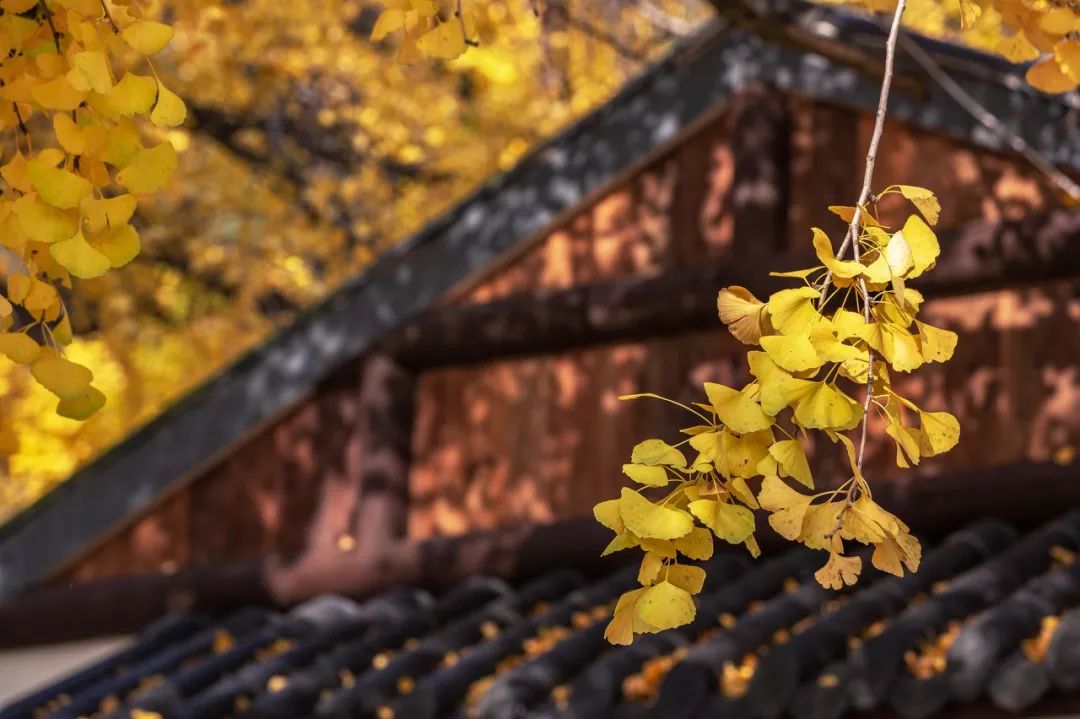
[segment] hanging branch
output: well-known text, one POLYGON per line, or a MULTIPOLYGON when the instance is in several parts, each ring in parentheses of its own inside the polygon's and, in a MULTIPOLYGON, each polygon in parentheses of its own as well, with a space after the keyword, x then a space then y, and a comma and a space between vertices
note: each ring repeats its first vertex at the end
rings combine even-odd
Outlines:
POLYGON ((1060 189, 1075 201, 1080 203, 1080 185, 1060 171, 1045 157, 1032 148, 1024 139, 1006 127, 957 82, 943 70, 925 50, 905 35, 899 38, 903 48, 938 85, 957 103, 982 125, 994 133, 1014 151, 1022 155, 1037 169, 1044 174, 1060 189))

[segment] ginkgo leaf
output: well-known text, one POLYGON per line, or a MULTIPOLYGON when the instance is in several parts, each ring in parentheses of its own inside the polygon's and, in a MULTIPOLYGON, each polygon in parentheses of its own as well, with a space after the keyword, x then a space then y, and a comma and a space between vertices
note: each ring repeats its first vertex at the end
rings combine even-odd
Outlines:
POLYGON ((812 498, 797 492, 777 476, 766 476, 762 482, 758 500, 762 508, 770 512, 769 523, 778 534, 789 540, 797 540, 802 533, 804 519, 812 498))
POLYGON ((636 589, 625 593, 620 596, 613 614, 613 618, 606 628, 604 636, 607 641, 616 645, 628 645, 632 643, 633 637, 633 627, 635 615, 635 605, 645 589, 636 589))
POLYGON ((826 362, 839 363, 866 355, 866 351, 852 345, 846 344, 837 337, 833 330, 826 327, 821 327, 811 332, 810 341, 817 356, 826 362))
POLYGON ((631 463, 651 466, 662 465, 683 468, 687 466, 685 457, 680 450, 658 439, 650 439, 639 443, 632 449, 631 463))
POLYGON ((913 269, 908 273, 908 278, 914 278, 933 267, 940 252, 940 247, 936 236, 931 228, 917 215, 910 215, 901 231, 910 248, 913 262, 913 269))
POLYGON ((751 510, 742 506, 714 500, 703 499, 689 503, 690 512, 715 533, 717 537, 734 544, 741 543, 754 532, 754 516, 751 510))
MULTIPOLYGON (((733 496, 745 505, 752 509, 759 509, 759 503, 743 477, 734 477, 727 482, 725 486, 731 494, 733 496)), ((753 473, 757 474, 756 467, 753 473)))
POLYGON ((970 29, 983 12, 981 6, 971 0, 959 0, 959 4, 961 29, 970 29))
POLYGON ((695 606, 691 595, 685 590, 669 582, 661 582, 644 590, 636 602, 635 611, 638 617, 652 627, 661 630, 674 628, 687 624, 693 620, 695 613, 695 606))
POLYGON ((1058 94, 1069 92, 1076 88, 1077 83, 1069 77, 1059 63, 1055 57, 1049 57, 1029 67, 1026 73, 1026 79, 1029 84, 1045 93, 1058 94))
POLYGON ((808 488, 813 489, 814 483, 806 455, 801 443, 794 439, 777 441, 769 447, 769 453, 776 461, 785 475, 791 477, 808 488))
POLYGON ((768 415, 774 417, 798 398, 808 393, 812 388, 813 382, 793 377, 774 363, 765 352, 749 352, 747 357, 751 372, 759 381, 759 400, 762 410, 768 415))
POLYGON ((860 262, 848 260, 838 260, 835 255, 831 240, 820 228, 812 228, 813 236, 813 245, 818 258, 831 273, 835 277, 850 279, 860 276, 866 268, 860 262))
POLYGON ((802 530, 799 540, 808 547, 812 549, 829 549, 832 544, 832 539, 840 524, 840 516, 845 504, 842 500, 820 504, 812 505, 805 511, 802 530))
POLYGON ((68 209, 78 207, 81 201, 92 193, 92 185, 85 178, 65 170, 53 167, 36 159, 27 162, 27 175, 31 183, 43 201, 50 205, 62 209, 68 209))
POLYGON ((148 112, 154 104, 157 94, 158 83, 151 77, 137 75, 127 72, 120 81, 113 86, 106 96, 109 105, 115 113, 128 117, 148 112))
POLYGON ((32 364, 38 357, 42 347, 26 334, 16 332, 14 333, 0 333, 0 351, 11 360, 19 364, 32 364))
POLYGON ((60 209, 46 204, 33 195, 24 195, 14 202, 13 211, 22 229, 29 238, 37 242, 51 243, 67 239, 78 231, 78 214, 73 212, 60 209))
POLYGON ((82 201, 80 208, 85 224, 86 232, 96 233, 109 228, 117 228, 126 224, 134 214, 137 204, 135 197, 129 194, 106 199, 87 198, 82 201))
POLYGON ((767 316, 766 305, 744 288, 739 286, 732 286, 720 290, 717 300, 719 317, 733 335, 743 343, 754 345, 758 344, 767 325, 767 316))
POLYGON ((658 487, 666 486, 669 480, 667 473, 663 466, 639 464, 624 464, 621 469, 625 475, 634 481, 646 485, 658 487))
POLYGON ((606 556, 613 553, 638 546, 640 545, 638 539, 628 532, 622 532, 613 538, 602 552, 601 556, 606 556))
POLYGON ((69 112, 77 109, 85 98, 87 93, 74 88, 65 76, 61 75, 31 88, 31 94, 35 102, 43 108, 51 110, 57 110, 69 112))
POLYGON ((838 339, 842 340, 854 338, 858 337, 862 337, 863 329, 866 323, 863 315, 852 311, 841 308, 836 311, 832 318, 832 329, 836 332, 838 339))
POLYGON ((683 590, 692 595, 698 594, 702 591, 706 577, 706 571, 698 566, 677 564, 669 567, 665 575, 666 581, 683 590))
POLYGON ((174 36, 174 30, 169 26, 158 22, 143 20, 137 20, 121 31, 121 36, 126 43, 142 55, 151 56, 161 51, 167 46, 174 36))
POLYGON ((60 356, 50 349, 43 348, 39 357, 31 367, 31 374, 39 383, 62 400, 76 401, 81 398, 93 379, 93 375, 90 370, 83 366, 70 361, 60 356))
POLYGON ((930 225, 936 225, 940 217, 941 205, 933 192, 925 188, 907 185, 896 185, 900 193, 916 207, 930 225))
POLYGON ((650 552, 646 552, 641 563, 638 574, 637 581, 643 586, 648 586, 654 583, 658 577, 660 572, 664 565, 664 558, 656 553, 650 552))
POLYGON ((405 24, 405 11, 399 8, 387 8, 380 13, 373 26, 370 37, 371 41, 376 42, 380 41, 392 33, 403 28, 405 24))
POLYGON ((890 422, 886 427, 886 434, 893 438, 897 446, 896 462, 899 467, 906 468, 919 463, 921 456, 918 434, 909 428, 903 426, 891 417, 890 422))
POLYGON ((166 141, 152 148, 143 150, 137 153, 134 158, 124 169, 117 173, 116 180, 131 192, 137 194, 147 194, 156 192, 165 186, 177 166, 177 154, 170 142, 166 141))
POLYGON ((84 51, 71 54, 70 60, 73 68, 67 79, 77 90, 92 91, 103 94, 108 92, 112 86, 112 79, 107 57, 103 51, 84 51))
POLYGON ((807 387, 794 402, 796 420, 801 427, 808 428, 844 430, 854 427, 861 418, 861 406, 853 399, 831 384, 823 382, 809 382, 807 387))
POLYGON ((712 557, 714 552, 713 535, 707 528, 694 527, 688 534, 673 541, 676 550, 691 559, 698 560, 706 560, 712 557))
POLYGON ((137 256, 141 248, 138 232, 131 225, 123 225, 113 229, 107 230, 94 234, 87 238, 92 247, 107 257, 112 267, 117 268, 124 266, 137 256))
POLYGON ((960 432, 959 423, 953 415, 947 412, 920 412, 919 446, 923 456, 933 456, 941 454, 950 450, 957 444, 960 432))
MULTIPOLYGON (((855 207, 851 206, 832 205, 827 207, 829 211, 837 215, 849 225, 854 218, 855 207)), ((864 227, 881 227, 880 222, 868 211, 865 206, 860 213, 860 225, 864 227)))
POLYGON ((862 561, 860 557, 848 557, 831 551, 826 565, 816 571, 814 576, 823 587, 838 590, 842 589, 846 585, 852 585, 856 583, 862 567, 862 561))
POLYGON ((11 301, 21 303, 24 308, 33 314, 38 315, 59 301, 58 294, 54 286, 35 277, 28 277, 24 275, 15 274, 8 276, 8 296, 11 301))
POLYGON ((461 24, 457 22, 442 22, 418 38, 417 43, 418 48, 426 55, 433 58, 452 59, 457 57, 464 53, 467 47, 461 24))
POLYGON ((1010 62, 1016 64, 1029 62, 1039 57, 1041 53, 1038 48, 1034 46, 1022 30, 1018 30, 1011 34, 1002 36, 996 39, 994 50, 1010 62))
POLYGON ((65 151, 74 155, 81 155, 86 150, 86 142, 81 130, 67 113, 56 113, 53 117, 53 127, 57 140, 65 151))
POLYGON ((776 365, 790 372, 800 372, 820 368, 824 362, 818 355, 809 337, 805 335, 774 335, 761 338, 761 345, 766 352, 776 365))
MULTIPOLYGON (((914 263, 912 250, 901 230, 893 234, 886 247, 884 255, 894 280, 901 277, 913 267, 914 263)), ((897 290, 899 299, 903 299, 903 286, 897 290)))
POLYGON ((68 239, 52 244, 49 249, 52 257, 69 271, 73 276, 85 279, 89 279, 100 276, 110 269, 111 264, 108 258, 89 244, 80 231, 68 239))
POLYGON ((60 416, 81 421, 88 419, 105 405, 106 399, 105 395, 95 387, 88 385, 75 396, 61 399, 58 403, 56 413, 60 416))
POLYGON ((959 336, 954 332, 932 326, 916 320, 920 353, 926 361, 944 362, 952 358, 959 336))
POLYGON ((620 513, 620 502, 616 498, 598 503, 593 510, 594 516, 599 523, 615 532, 616 534, 620 534, 626 530, 620 513))
POLYGON ((726 478, 751 478, 757 475, 757 465, 768 456, 768 447, 775 440, 769 429, 737 436, 727 431, 721 433, 719 453, 715 460, 716 469, 726 478))
MULTIPOLYGON (((1056 43, 1054 47, 1054 58, 1064 74, 1076 83, 1080 83, 1080 39, 1064 39, 1056 43)), ((1072 21, 1077 24, 1077 15, 1073 12, 1067 10, 1065 14, 1072 16, 1072 21)), ((1069 32, 1080 32, 1080 29, 1074 29, 1069 32)))
POLYGON ((674 541, 670 540, 650 538, 638 538, 637 541, 639 545, 644 551, 653 553, 661 557, 668 559, 676 559, 676 551, 674 541))
POLYGON ((713 408, 721 422, 732 431, 741 434, 766 429, 773 424, 773 419, 764 412, 758 403, 745 393, 723 385, 708 382, 703 385, 713 408))
POLYGON ((875 547, 871 560, 873 566, 880 570, 900 577, 904 574, 902 565, 907 567, 910 572, 917 572, 921 561, 922 549, 918 539, 905 532, 889 536, 875 547))
POLYGON ((656 505, 632 490, 623 487, 619 502, 620 515, 627 530, 641 538, 676 539, 687 535, 693 526, 693 519, 684 511, 656 505))
POLYGON ((172 127, 182 125, 186 118, 187 112, 184 102, 173 92, 159 82, 157 88, 157 100, 151 113, 150 118, 152 123, 159 126, 172 127))
POLYGON ((799 334, 808 332, 810 328, 821 321, 821 317, 814 305, 813 301, 821 295, 819 291, 809 287, 782 290, 770 296, 767 305, 771 323, 781 334, 799 334))

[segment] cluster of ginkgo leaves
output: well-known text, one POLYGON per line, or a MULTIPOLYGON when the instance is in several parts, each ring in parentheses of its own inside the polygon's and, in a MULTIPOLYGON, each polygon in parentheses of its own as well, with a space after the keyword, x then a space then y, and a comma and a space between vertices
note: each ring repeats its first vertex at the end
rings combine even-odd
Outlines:
MULTIPOLYGON (((687 438, 673 445, 657 438, 638 443, 622 472, 639 486, 622 488, 620 498, 599 503, 594 510, 597 520, 616 533, 604 554, 638 546, 645 552, 638 577, 641 587, 621 596, 605 636, 615 644, 630 644, 635 634, 655 632, 689 623, 696 613, 693 597, 703 586, 705 571, 679 559, 704 560, 713 554, 713 536, 732 544, 743 544, 756 557, 755 510, 765 510, 771 527, 784 538, 827 552, 828 560, 814 575, 822 585, 838 589, 856 582, 862 568, 862 557, 847 553, 846 541, 874 546, 871 562, 879 569, 899 576, 918 567, 922 548, 902 521, 875 503, 862 470, 862 449, 845 433, 864 426, 870 412, 879 413, 896 445, 896 464, 904 468, 951 449, 959 439, 959 423, 950 413, 925 411, 892 390, 890 372, 910 372, 925 363, 947 361, 954 351, 957 335, 916 319, 924 297, 906 283, 933 268, 940 249, 932 228, 941 208, 932 192, 912 186, 891 186, 878 196, 899 193, 918 208, 896 232, 878 223, 869 207, 863 208, 854 260, 838 257, 825 231, 813 229, 813 245, 821 265, 773 275, 802 281, 802 286, 780 290, 763 302, 738 285, 723 289, 718 296, 719 316, 735 337, 752 348, 746 358, 753 381, 740 388, 705 383, 707 402, 681 406, 696 417, 697 423, 681 431, 687 438), (801 436, 816 429, 845 450, 851 474, 840 486, 817 492, 801 436), (750 483, 760 477, 756 492, 750 483)), ((850 223, 855 208, 830 208, 850 223)), ((671 401, 648 393, 623 398, 649 397, 671 401)))
MULTIPOLYGON (((1080 3, 1068 0, 989 0, 992 7, 1001 15, 1002 21, 1012 32, 1001 37, 996 49, 1012 62, 1039 60, 1028 68, 1026 78, 1031 85, 1047 93, 1063 93, 1075 90, 1080 83, 1080 3)), ((970 0, 960 0, 961 15, 966 26, 982 14, 982 6, 970 0)))
POLYGON ((105 404, 105 396, 92 385, 92 371, 64 357, 64 348, 73 338, 62 291, 72 287, 72 277, 91 279, 130 262, 140 251, 139 235, 130 223, 140 196, 159 191, 177 166, 177 154, 168 140, 144 141, 136 121, 143 116, 156 126, 171 127, 183 123, 187 112, 182 100, 162 84, 149 57, 165 48, 174 34, 170 26, 141 18, 138 6, 119 0, 1 0, 0 25, 0 130, 4 140, 0 162, 0 244, 5 250, 6 295, 0 297, 0 351, 12 361, 29 366, 34 379, 58 397, 57 414, 75 419, 86 419, 105 404))
POLYGON ((387 0, 384 4, 384 9, 375 22, 370 39, 377 42, 396 32, 401 32, 401 39, 397 51, 397 61, 403 63, 415 62, 425 57, 441 59, 453 59, 465 52, 467 47, 477 45, 475 23, 463 10, 460 1, 451 11, 443 12, 435 0, 387 0))

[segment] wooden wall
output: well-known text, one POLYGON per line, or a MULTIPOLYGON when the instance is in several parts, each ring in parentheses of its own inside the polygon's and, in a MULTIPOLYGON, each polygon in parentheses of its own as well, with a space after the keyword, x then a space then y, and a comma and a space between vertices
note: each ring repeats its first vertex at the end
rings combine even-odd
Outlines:
MULTIPOLYGON (((531 519, 548 520, 587 514, 595 501, 616 495, 622 482, 619 469, 635 442, 687 424, 677 410, 655 402, 618 402, 618 394, 650 390, 695 401, 702 381, 742 382, 741 349, 717 323, 688 334, 426 372, 417 379, 407 533, 414 537, 452 534, 531 519)), ((738 252, 761 256, 808 243, 813 224, 839 234, 842 225, 825 206, 852 202, 861 176, 861 157, 871 129, 871 118, 798 98, 782 99, 784 150, 778 157, 763 157, 772 140, 754 134, 760 123, 736 104, 486 276, 446 300, 452 303, 482 302, 506 296, 729 260, 738 252), (780 212, 754 214, 755 192, 770 192, 768 181, 732 193, 734 174, 782 165, 788 178, 780 212)), ((310 400, 266 428, 151 510, 94 548, 59 577, 64 582, 130 572, 161 571, 352 541, 364 450, 358 436, 360 366, 347 368, 318 388, 310 400)), ((987 466, 1024 457, 1071 459, 1071 448, 1080 442, 1079 303, 1076 286, 1060 284, 931 302, 926 315, 961 334, 959 350, 947 368, 922 372, 905 387, 933 408, 948 407, 959 415, 964 428, 961 444, 946 460, 917 470, 987 466)), ((891 123, 885 135, 876 176, 931 187, 945 198, 944 229, 978 218, 1015 218, 1052 207, 1055 201, 1047 184, 1021 163, 891 123)), ((874 444, 870 470, 876 477, 890 474, 891 447, 874 444)), ((822 477, 834 470, 832 454, 814 459, 822 477)))

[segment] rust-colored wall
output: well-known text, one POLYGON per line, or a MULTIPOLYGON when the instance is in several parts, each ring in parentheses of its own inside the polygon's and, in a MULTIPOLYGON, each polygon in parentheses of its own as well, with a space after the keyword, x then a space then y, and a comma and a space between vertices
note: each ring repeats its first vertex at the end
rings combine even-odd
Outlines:
MULTIPOLYGON (((432 372, 421 377, 417 393, 409 532, 416 537, 458 532, 531 518, 543 520, 583 514, 599 499, 615 495, 621 482, 618 469, 636 440, 687 424, 674 409, 658 403, 617 401, 620 393, 649 390, 692 401, 702 381, 739 382, 742 350, 718 327, 694 334, 432 372)), ((330 545, 352 529, 362 451, 357 436, 359 367, 351 367, 322 385, 309 401, 254 436, 185 487, 93 549, 59 578, 64 581, 301 551, 309 543, 330 545)), ((1073 288, 1061 286, 931 303, 926 314, 961 332, 960 349, 946 370, 922 372, 911 389, 934 407, 949 406, 965 424, 962 444, 945 460, 953 466, 983 466, 1022 457, 1067 456, 1079 433, 1080 381, 1073 358, 1080 355, 1080 308, 1073 288)), ((631 177, 451 301, 477 302, 513 294, 726 260, 734 251, 732 113, 726 112, 631 177)), ((879 185, 893 177, 934 188, 944 199, 943 228, 977 218, 1011 218, 1050 207, 1053 195, 1036 174, 1020 163, 891 123, 878 162, 879 185)), ((872 126, 869 117, 799 99, 790 99, 791 170, 788 243, 805 243, 814 224, 838 234, 842 225, 825 206, 852 202, 861 176, 861 156, 872 126)), ((874 446, 871 471, 883 473, 891 448, 874 446)))

